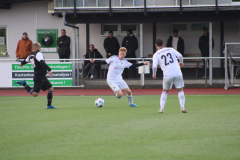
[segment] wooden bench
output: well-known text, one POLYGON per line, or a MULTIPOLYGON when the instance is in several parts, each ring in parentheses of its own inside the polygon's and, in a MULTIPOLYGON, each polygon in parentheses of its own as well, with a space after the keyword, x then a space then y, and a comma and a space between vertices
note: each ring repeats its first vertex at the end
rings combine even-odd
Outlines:
MULTIPOLYGON (((203 62, 202 59, 184 59, 184 67, 181 68, 195 68, 196 70, 196 79, 198 76, 198 68, 202 68, 203 66, 203 64, 200 65, 199 63, 203 62)), ((202 57, 202 55, 200 54, 185 54, 184 57, 202 57)))
MULTIPOLYGON (((195 68, 196 70, 196 79, 198 76, 198 68, 202 68, 203 66, 203 64, 200 65, 199 63, 202 62, 202 59, 184 59, 184 67, 181 68, 195 68)), ((184 57, 202 57, 202 55, 200 54, 185 54, 184 57)), ((148 58, 152 58, 153 54, 148 54, 148 58)), ((150 60, 150 68, 152 65, 152 60, 150 60)))

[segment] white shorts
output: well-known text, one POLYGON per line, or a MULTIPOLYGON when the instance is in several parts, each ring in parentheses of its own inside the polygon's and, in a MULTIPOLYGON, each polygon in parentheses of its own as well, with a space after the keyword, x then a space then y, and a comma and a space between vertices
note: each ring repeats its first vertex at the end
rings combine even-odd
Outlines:
POLYGON ((170 90, 171 89, 173 84, 175 85, 175 88, 180 89, 178 88, 182 88, 184 87, 184 83, 183 78, 182 76, 176 76, 178 77, 168 78, 163 78, 163 89, 168 90, 170 90))
POLYGON ((116 92, 116 91, 128 88, 128 86, 124 80, 123 80, 119 82, 109 81, 107 81, 108 84, 113 91, 116 92))

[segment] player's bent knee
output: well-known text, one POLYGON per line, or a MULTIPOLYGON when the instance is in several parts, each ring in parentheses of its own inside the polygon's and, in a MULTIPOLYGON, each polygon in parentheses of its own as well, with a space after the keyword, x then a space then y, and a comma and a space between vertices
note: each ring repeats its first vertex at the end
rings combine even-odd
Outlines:
POLYGON ((121 90, 117 90, 119 91, 116 91, 118 97, 122 97, 123 95, 122 91, 121 90))
POLYGON ((48 89, 50 90, 48 91, 53 91, 55 89, 52 87, 48 89))
POLYGON ((123 95, 123 93, 118 93, 118 97, 122 97, 123 95))

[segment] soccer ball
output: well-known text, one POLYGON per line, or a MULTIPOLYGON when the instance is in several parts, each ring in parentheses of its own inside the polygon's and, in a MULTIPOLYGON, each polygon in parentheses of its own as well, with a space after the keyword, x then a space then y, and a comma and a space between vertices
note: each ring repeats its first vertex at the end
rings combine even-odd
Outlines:
POLYGON ((100 108, 104 106, 104 100, 101 98, 97 98, 95 101, 95 105, 100 108))

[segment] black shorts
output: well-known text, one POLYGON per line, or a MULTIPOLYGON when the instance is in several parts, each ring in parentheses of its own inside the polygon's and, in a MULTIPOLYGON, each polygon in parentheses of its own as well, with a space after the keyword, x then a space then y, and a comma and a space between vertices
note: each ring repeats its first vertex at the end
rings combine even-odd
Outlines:
POLYGON ((34 76, 33 80, 34 82, 33 92, 39 93, 41 89, 44 91, 49 89, 53 86, 52 85, 46 77, 47 76, 34 76))

